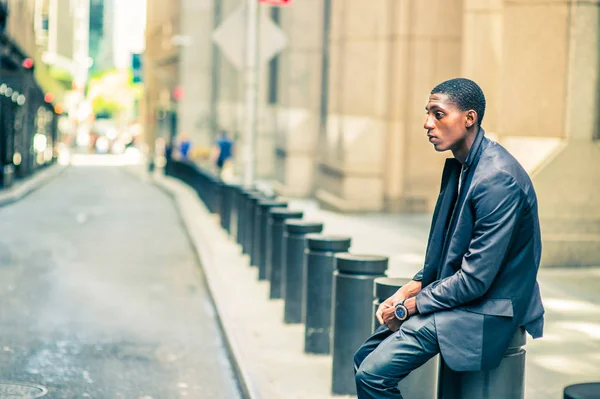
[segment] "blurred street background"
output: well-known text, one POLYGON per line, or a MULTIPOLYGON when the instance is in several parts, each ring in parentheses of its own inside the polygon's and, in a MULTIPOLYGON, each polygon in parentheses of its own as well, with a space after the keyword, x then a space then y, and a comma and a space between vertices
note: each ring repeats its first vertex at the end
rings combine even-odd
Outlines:
POLYGON ((474 79, 486 94, 487 106, 483 129, 516 157, 531 175, 538 197, 543 240, 541 283, 550 317, 546 339, 529 344, 527 399, 557 399, 564 384, 600 378, 600 57, 600 1, 551 0, 0 0, 0 204, 53 170, 60 170, 47 186, 0 210, 0 380, 44 385, 52 398, 242 398, 238 380, 198 258, 170 198, 146 181, 134 178, 127 170, 160 171, 168 158, 190 163, 219 175, 224 182, 257 183, 313 212, 335 232, 352 233, 358 251, 390 256, 389 276, 406 275, 420 267, 446 153, 436 153, 426 139, 423 125, 428 94, 437 83, 458 76, 474 79))

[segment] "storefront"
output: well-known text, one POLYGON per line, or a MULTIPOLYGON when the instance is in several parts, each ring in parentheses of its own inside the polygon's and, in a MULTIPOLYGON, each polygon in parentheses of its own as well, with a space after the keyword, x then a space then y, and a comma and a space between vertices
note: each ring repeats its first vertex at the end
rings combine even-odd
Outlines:
POLYGON ((53 162, 53 151, 57 134, 57 118, 51 103, 48 103, 44 93, 35 80, 33 71, 35 67, 32 60, 25 54, 4 34, 0 32, 0 188, 11 186, 14 180, 29 176, 37 169, 53 162))

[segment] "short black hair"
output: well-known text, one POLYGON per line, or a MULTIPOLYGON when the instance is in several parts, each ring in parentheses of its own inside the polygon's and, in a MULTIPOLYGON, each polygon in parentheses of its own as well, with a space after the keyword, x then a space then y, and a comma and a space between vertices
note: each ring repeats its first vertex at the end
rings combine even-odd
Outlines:
POLYGON ((435 87, 430 94, 440 93, 441 94, 446 94, 452 102, 456 104, 461 111, 475 110, 478 116, 478 126, 481 126, 485 112, 486 102, 483 92, 477 84, 471 80, 464 78, 457 78, 445 81, 435 87))

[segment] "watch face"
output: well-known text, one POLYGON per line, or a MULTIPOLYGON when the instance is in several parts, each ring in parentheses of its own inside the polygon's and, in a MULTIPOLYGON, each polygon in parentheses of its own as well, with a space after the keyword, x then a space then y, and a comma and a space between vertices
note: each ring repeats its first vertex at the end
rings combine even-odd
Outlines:
POLYGON ((395 309, 395 313, 396 317, 400 320, 404 320, 406 318, 407 314, 407 309, 403 306, 397 306, 395 309))

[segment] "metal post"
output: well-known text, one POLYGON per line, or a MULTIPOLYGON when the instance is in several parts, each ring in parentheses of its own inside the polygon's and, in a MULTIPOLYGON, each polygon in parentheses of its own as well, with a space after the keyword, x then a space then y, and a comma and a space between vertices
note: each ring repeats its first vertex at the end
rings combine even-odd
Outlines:
MULTIPOLYGON (((418 399, 436 399, 437 395, 437 383, 439 356, 435 356, 426 363, 412 372, 399 383, 399 388, 404 397, 418 399)), ((374 280, 373 320, 373 330, 374 332, 380 325, 374 314, 381 303, 393 295, 404 285, 412 280, 409 278, 393 278, 381 277, 374 280)))
POLYGON ((259 7, 257 0, 247 0, 246 3, 247 30, 246 35, 246 57, 245 80, 245 104, 246 108, 245 117, 244 175, 244 182, 247 186, 253 184, 255 177, 255 159, 256 137, 257 100, 258 94, 258 31, 259 7))
POLYGON ((305 326, 305 353, 329 354, 331 349, 331 330, 332 296, 333 273, 335 265, 335 254, 341 252, 347 252, 351 244, 351 237, 345 237, 315 234, 308 234, 307 239, 307 249, 306 300, 305 307, 306 311, 305 326))
POLYGON ((353 369, 347 366, 353 363, 354 353, 371 334, 373 279, 384 276, 388 266, 388 258, 383 256, 363 255, 340 253, 335 256, 335 267, 333 283, 333 296, 334 300, 333 313, 333 356, 332 379, 332 393, 338 395, 356 395, 355 379, 353 369))
POLYGON ((299 220, 287 220, 284 227, 283 244, 285 256, 284 263, 284 299, 285 303, 284 310, 284 322, 290 324, 303 322, 304 312, 303 305, 306 286, 306 235, 312 233, 321 233, 323 229, 323 223, 310 222, 299 220))
POLYGON ((270 252, 270 226, 269 222, 270 218, 270 209, 275 208, 285 208, 288 206, 287 202, 270 200, 259 201, 259 226, 260 230, 258 233, 258 243, 259 247, 257 255, 257 262, 259 271, 258 276, 258 280, 267 280, 267 256, 270 252))
POLYGON ((283 245, 283 237, 284 223, 286 219, 299 219, 303 217, 303 212, 280 208, 275 208, 270 210, 270 250, 267 251, 267 277, 270 282, 270 299, 279 299, 283 297, 283 264, 284 260, 283 245))
POLYGON ((525 361, 526 351, 522 348, 526 343, 526 334, 524 328, 518 327, 499 366, 493 370, 474 372, 457 372, 450 369, 442 360, 440 364, 440 371, 438 399, 468 399, 472 398, 487 399, 524 399, 524 387, 525 361))

